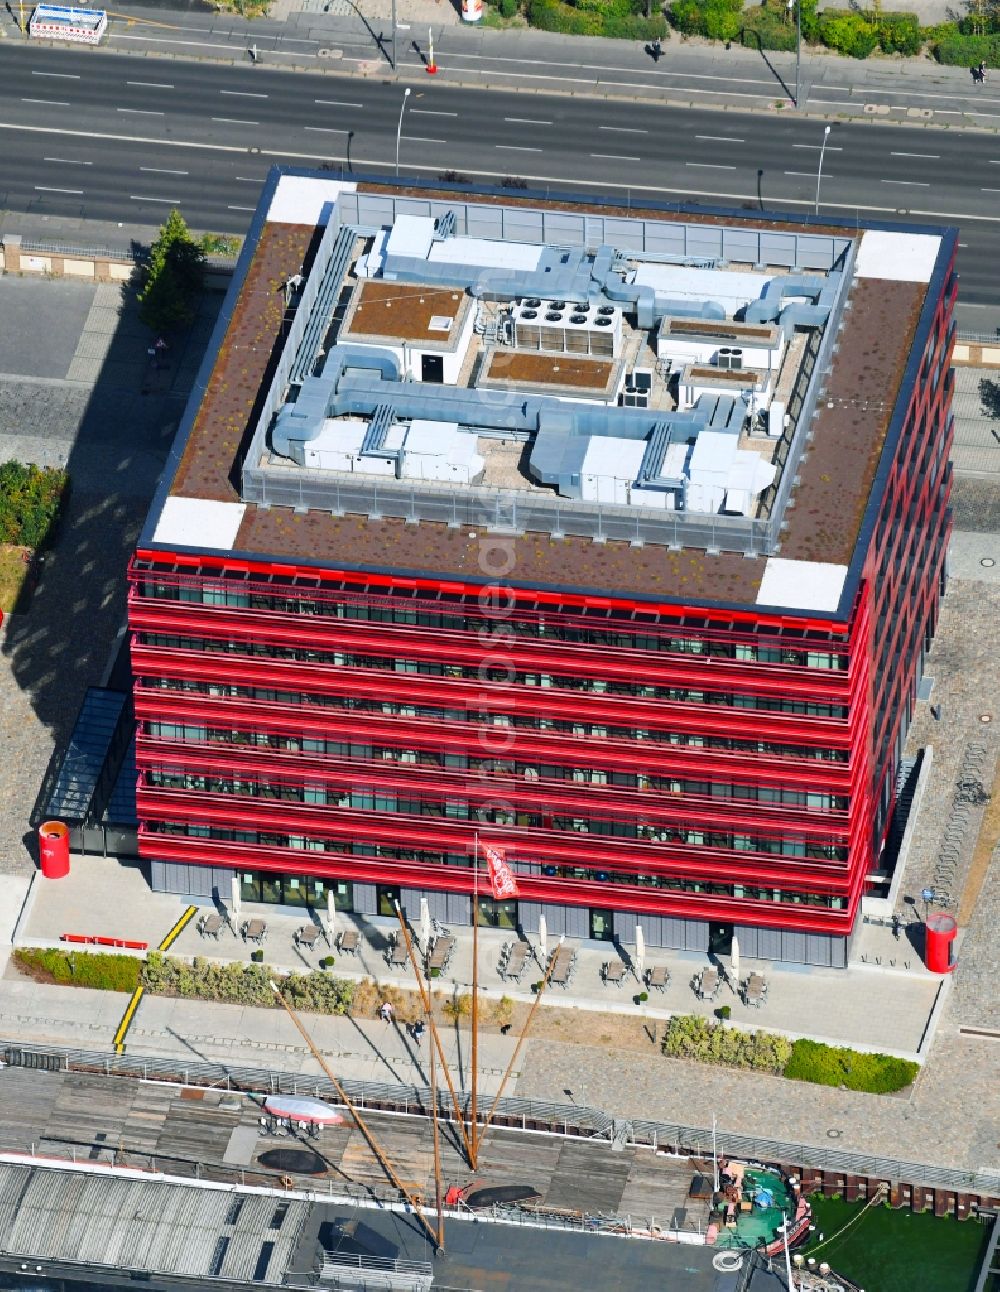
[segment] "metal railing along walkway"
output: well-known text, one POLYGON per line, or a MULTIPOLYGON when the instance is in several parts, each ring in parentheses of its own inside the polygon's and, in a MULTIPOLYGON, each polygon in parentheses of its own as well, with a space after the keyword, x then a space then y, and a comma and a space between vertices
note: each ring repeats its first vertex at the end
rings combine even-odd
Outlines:
MULTIPOLYGON (((265 1069, 234 1067, 219 1063, 188 1063, 184 1058, 146 1057, 27 1044, 0 1038, 0 1053, 7 1064, 75 1072, 102 1072, 109 1075, 241 1091, 290 1094, 307 1093, 338 1102, 334 1088, 327 1078, 265 1069)), ((958 1169, 723 1132, 716 1135, 718 1151, 730 1157, 781 1164, 994 1198, 1000 1197, 1000 1171, 958 1169)), ((511 1097, 501 1098, 493 1123, 498 1127, 581 1138, 606 1135, 613 1120, 606 1112, 586 1107, 511 1097)), ((350 1099, 364 1110, 427 1116, 431 1105, 431 1093, 426 1087, 360 1081, 343 1078, 342 1084, 350 1099)), ((631 1144, 702 1156, 711 1153, 713 1140, 710 1128, 632 1119, 631 1144)), ((438 1094, 439 1117, 450 1119, 451 1100, 438 1094)))

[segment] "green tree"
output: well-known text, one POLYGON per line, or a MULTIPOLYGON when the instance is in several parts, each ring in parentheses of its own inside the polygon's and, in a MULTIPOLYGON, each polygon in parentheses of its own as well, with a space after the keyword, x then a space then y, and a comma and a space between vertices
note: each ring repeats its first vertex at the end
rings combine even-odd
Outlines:
POLYGON ((156 333, 187 326, 193 321, 199 295, 203 287, 206 256, 200 245, 194 241, 180 212, 172 210, 161 228, 159 236, 150 249, 149 261, 144 269, 138 296, 142 321, 156 333))

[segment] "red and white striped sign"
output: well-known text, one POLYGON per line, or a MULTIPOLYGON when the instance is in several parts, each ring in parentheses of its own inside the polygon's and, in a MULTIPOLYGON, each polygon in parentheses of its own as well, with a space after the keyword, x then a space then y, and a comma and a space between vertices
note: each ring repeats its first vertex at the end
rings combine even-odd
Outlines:
POLYGON ((493 896, 496 901, 518 897, 518 889, 514 874, 506 858, 505 850, 490 844, 482 844, 482 850, 486 859, 493 896))

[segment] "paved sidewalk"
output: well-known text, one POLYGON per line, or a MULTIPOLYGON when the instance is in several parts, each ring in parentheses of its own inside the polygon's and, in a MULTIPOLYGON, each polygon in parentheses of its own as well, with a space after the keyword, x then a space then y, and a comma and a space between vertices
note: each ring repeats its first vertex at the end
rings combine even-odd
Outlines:
MULTIPOLYGON (((703 954, 647 949, 646 965, 665 964, 672 974, 667 990, 638 1005, 634 999, 641 987, 630 974, 619 988, 601 983, 601 964, 621 958, 613 945, 573 943, 579 961, 569 988, 549 986, 543 1008, 567 1008, 583 1014, 577 1025, 587 1027, 586 1014, 603 1011, 656 1021, 677 1013, 697 1013, 710 1018, 714 1009, 727 1004, 735 1024, 913 1057, 919 1052, 942 981, 925 970, 916 951, 906 940, 895 941, 887 929, 867 925, 856 942, 856 963, 845 972, 804 966, 781 966, 741 959, 740 978, 758 968, 769 982, 768 1001, 763 1009, 748 1008, 726 983, 714 1002, 697 1000, 690 982, 709 962, 703 954), (881 1008, 870 1008, 876 996, 881 1008)), ((96 857, 74 857, 69 877, 54 882, 37 877, 17 944, 58 946, 61 934, 93 935, 142 941, 154 948, 185 910, 185 899, 150 892, 139 868, 96 857)), ((411 990, 415 987, 411 970, 389 972, 383 953, 394 925, 387 920, 365 923, 358 956, 336 956, 336 975, 411 990)), ((321 940, 312 953, 295 948, 292 935, 309 918, 274 914, 267 906, 245 906, 236 923, 252 914, 267 920, 266 961, 279 970, 313 969, 330 950, 321 940)), ((502 947, 512 936, 489 930, 480 936, 480 984, 486 996, 532 1002, 531 983, 541 978, 539 963, 529 963, 519 984, 505 983, 497 973, 502 947)), ((252 949, 226 928, 219 940, 202 938, 192 920, 170 950, 178 956, 249 962, 252 949)), ((433 985, 449 994, 468 992, 472 981, 471 930, 461 930, 451 968, 433 985)))
MULTIPOLYGON (((642 42, 566 36, 523 27, 495 30, 456 22, 456 8, 446 0, 397 0, 397 74, 401 80, 426 84, 429 27, 433 32, 437 84, 575 96, 610 97, 635 101, 774 113, 792 108, 796 62, 795 52, 764 52, 671 34, 657 64, 646 53, 642 42)), ((392 0, 298 0, 279 0, 269 18, 247 21, 230 14, 210 15, 141 6, 112 20, 104 47, 122 52, 246 63, 253 44, 264 67, 382 78, 394 75, 390 63, 392 0)), ((801 60, 802 112, 826 119, 859 119, 915 125, 984 128, 1000 126, 1000 99, 992 85, 974 86, 967 68, 942 66, 923 56, 849 60, 824 49, 804 47, 801 60)))

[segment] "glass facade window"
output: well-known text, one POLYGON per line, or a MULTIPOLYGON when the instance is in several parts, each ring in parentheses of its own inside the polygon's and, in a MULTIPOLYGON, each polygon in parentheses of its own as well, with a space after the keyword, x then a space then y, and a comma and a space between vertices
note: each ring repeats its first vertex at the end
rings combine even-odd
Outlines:
POLYGON ((590 909, 588 913, 589 921, 589 936, 592 940, 607 941, 613 940, 614 934, 614 917, 612 911, 601 909, 590 909))

